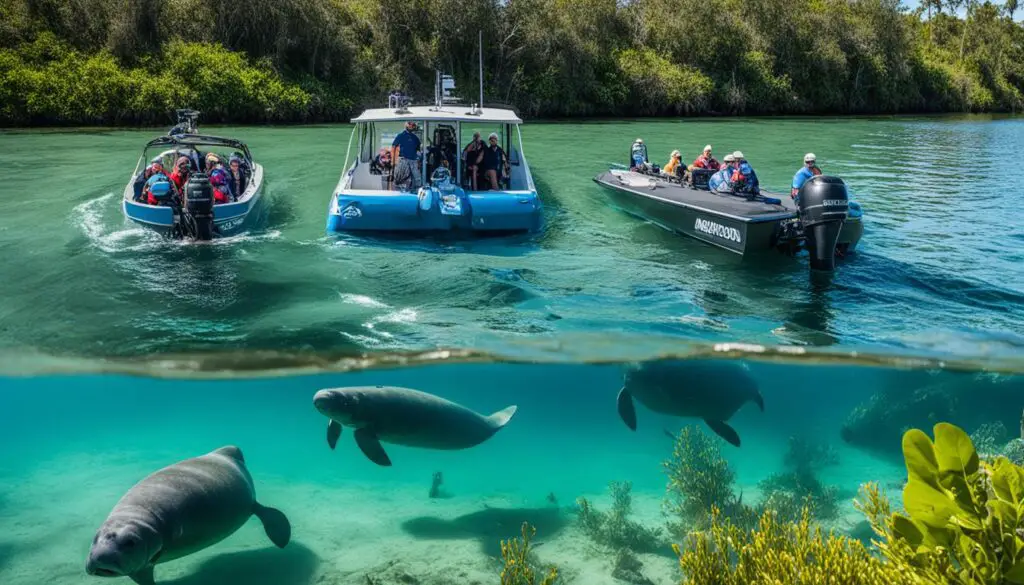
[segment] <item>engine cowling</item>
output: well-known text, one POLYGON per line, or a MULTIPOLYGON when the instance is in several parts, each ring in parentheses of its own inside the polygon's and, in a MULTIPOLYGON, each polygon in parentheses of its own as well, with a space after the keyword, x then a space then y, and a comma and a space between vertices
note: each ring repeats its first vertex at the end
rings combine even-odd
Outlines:
POLYGON ((849 209, 849 196, 845 184, 840 178, 822 175, 809 178, 800 189, 797 196, 799 212, 807 249, 810 255, 811 268, 817 270, 833 270, 835 266, 835 251, 837 242, 849 209))
POLYGON ((191 217, 194 224, 194 232, 192 236, 197 240, 210 240, 213 236, 213 208, 214 202, 212 188, 205 173, 195 173, 189 179, 185 187, 185 198, 184 205, 186 215, 191 217))

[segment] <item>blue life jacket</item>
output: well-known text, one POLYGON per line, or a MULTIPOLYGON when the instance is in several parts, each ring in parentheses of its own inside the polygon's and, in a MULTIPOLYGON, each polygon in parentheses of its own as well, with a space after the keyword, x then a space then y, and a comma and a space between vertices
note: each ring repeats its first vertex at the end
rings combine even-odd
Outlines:
POLYGON ((752 167, 745 160, 740 163, 739 168, 740 173, 746 178, 742 189, 743 192, 759 193, 759 181, 752 167))
POLYGON ((645 144, 634 144, 631 149, 630 162, 630 167, 639 167, 648 161, 647 150, 645 144))

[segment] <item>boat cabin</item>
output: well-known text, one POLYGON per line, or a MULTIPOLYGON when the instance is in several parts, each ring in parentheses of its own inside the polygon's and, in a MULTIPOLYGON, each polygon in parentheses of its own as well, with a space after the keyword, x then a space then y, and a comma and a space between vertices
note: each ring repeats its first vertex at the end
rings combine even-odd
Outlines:
POLYGON ((356 126, 350 138, 343 175, 338 187, 338 192, 400 192, 399 188, 389 180, 389 171, 374 163, 382 148, 390 152, 395 137, 406 129, 406 122, 413 121, 417 127, 415 131, 420 140, 419 166, 422 185, 431 185, 431 177, 439 167, 446 166, 453 181, 467 193, 490 191, 490 184, 480 171, 477 189, 472 189, 473 183, 468 166, 462 154, 477 132, 486 146, 491 133, 497 134, 499 145, 507 157, 507 174, 499 172, 499 192, 535 192, 534 184, 523 154, 520 126, 522 120, 511 110, 490 108, 467 110, 466 106, 443 104, 431 106, 399 106, 395 109, 385 108, 367 110, 353 120, 356 126))

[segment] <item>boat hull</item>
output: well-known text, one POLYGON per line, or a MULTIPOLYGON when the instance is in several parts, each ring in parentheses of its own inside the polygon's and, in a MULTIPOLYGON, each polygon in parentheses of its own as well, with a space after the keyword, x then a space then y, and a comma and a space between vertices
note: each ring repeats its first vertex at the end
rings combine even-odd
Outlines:
POLYGON ((434 197, 425 210, 416 192, 381 192, 359 193, 342 192, 331 197, 326 228, 329 232, 344 233, 373 232, 377 233, 398 232, 418 233, 463 231, 484 234, 528 233, 539 231, 542 224, 542 204, 536 192, 493 192, 469 193, 463 196, 461 213, 452 215, 442 213, 440 202, 434 197))
MULTIPOLYGON (((792 202, 781 196, 781 205, 750 204, 748 209, 744 210, 745 201, 725 199, 721 196, 712 196, 705 192, 669 184, 651 189, 623 183, 616 174, 608 172, 593 179, 606 190, 615 206, 630 214, 716 247, 744 256, 772 251, 778 248, 784 224, 795 220, 798 214, 792 202), (726 202, 717 209, 711 208, 707 203, 716 199, 726 202)), ((864 230, 859 217, 845 222, 839 237, 838 246, 844 252, 854 250, 864 230)))
MULTIPOLYGON (((229 237, 241 234, 257 226, 263 216, 263 169, 261 165, 254 165, 252 193, 237 202, 215 205, 214 210, 215 237, 229 237)), ((131 198, 132 184, 129 182, 123 202, 123 211, 126 217, 139 224, 163 233, 170 233, 173 229, 173 209, 167 206, 155 206, 137 202, 131 198)))

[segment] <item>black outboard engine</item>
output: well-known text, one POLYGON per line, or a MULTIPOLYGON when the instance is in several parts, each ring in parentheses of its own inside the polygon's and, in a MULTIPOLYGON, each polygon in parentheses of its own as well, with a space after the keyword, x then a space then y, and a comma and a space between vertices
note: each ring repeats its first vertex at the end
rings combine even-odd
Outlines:
POLYGON ((816 176, 807 180, 800 189, 798 195, 798 206, 807 248, 809 252, 811 269, 832 271, 835 266, 835 251, 838 238, 846 218, 849 205, 849 198, 845 184, 839 177, 816 176))
POLYGON ((212 239, 214 230, 213 217, 213 195, 209 180, 205 173, 196 173, 191 176, 186 184, 183 206, 183 220, 186 234, 197 240, 207 241, 212 239))

